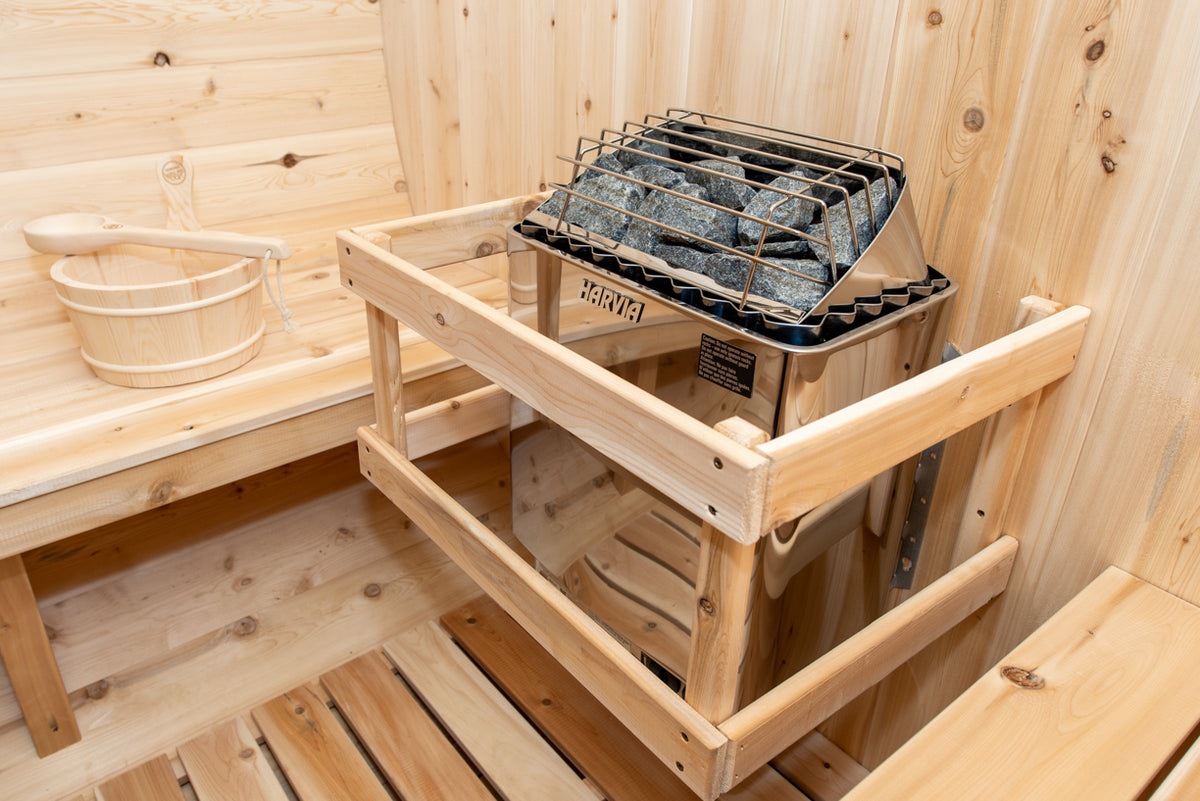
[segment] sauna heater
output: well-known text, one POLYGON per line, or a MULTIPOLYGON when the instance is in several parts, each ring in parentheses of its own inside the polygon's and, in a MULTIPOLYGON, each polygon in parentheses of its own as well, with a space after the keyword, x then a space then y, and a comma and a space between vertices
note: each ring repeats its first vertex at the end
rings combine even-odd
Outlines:
MULTIPOLYGON (((708 425, 738 416, 774 438, 895 384, 939 361, 955 285, 925 263, 902 158, 884 151, 694 111, 674 110, 579 140, 568 180, 509 233, 511 314, 708 425)), ((655 488, 637 479, 556 425, 534 415, 534 422, 514 426, 511 449, 513 530, 543 573, 677 690, 683 688, 701 522, 655 488)), ((828 547, 860 529, 883 538, 910 497, 891 469, 775 531, 764 541, 760 567, 766 599, 779 599, 797 572, 828 547)), ((671 448, 669 443, 645 443, 647 448, 671 448)))

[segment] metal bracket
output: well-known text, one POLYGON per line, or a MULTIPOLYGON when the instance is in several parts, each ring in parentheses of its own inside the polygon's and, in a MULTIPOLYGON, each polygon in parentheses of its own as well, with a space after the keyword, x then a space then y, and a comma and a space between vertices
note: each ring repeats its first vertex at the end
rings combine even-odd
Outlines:
MULTIPOLYGON (((891 583, 892 589, 911 589, 925 530, 929 517, 929 511, 939 472, 946 439, 921 452, 914 474, 913 488, 908 507, 908 514, 903 526, 891 583)), ((947 343, 943 349, 942 364, 961 354, 954 345, 947 343)))

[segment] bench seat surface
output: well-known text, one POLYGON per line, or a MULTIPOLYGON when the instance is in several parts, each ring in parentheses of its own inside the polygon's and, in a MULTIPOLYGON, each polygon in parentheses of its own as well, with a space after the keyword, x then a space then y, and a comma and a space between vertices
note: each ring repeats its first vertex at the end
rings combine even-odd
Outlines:
POLYGON ((927 798, 980 799, 1135 799, 1183 743, 1200 718, 1200 609, 1117 568, 1109 568, 858 785, 845 801, 927 798))

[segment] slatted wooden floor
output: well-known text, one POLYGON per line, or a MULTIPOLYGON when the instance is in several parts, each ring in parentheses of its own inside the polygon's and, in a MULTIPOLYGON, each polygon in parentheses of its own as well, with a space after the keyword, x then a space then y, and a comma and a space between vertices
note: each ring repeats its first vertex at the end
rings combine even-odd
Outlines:
MULTIPOLYGON (((429 621, 350 662, 179 745, 176 754, 164 754, 94 788, 99 801, 257 801, 381 801, 435 799, 458 801, 598 801, 631 801, 694 798, 678 778, 633 737, 494 603, 484 597, 437 621, 429 621)), ((806 769, 824 770, 822 797, 836 796, 836 767, 821 757, 800 757, 764 768, 725 797, 746 800, 798 801, 809 798, 793 781, 803 782, 806 769)))

